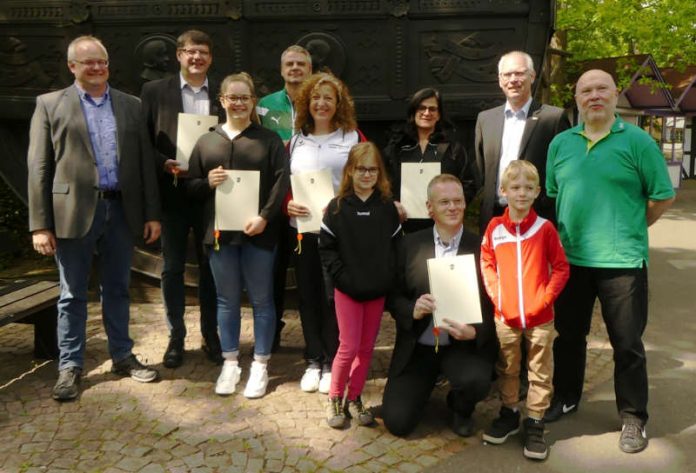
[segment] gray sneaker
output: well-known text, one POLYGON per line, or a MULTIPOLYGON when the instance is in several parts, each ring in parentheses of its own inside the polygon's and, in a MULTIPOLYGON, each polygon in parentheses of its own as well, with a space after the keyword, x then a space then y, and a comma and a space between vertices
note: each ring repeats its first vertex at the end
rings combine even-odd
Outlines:
POLYGON ((343 410, 342 401, 341 397, 330 397, 327 404, 326 411, 326 416, 327 422, 329 426, 336 429, 340 429, 344 427, 346 418, 343 410))
POLYGON ((70 401, 76 399, 79 393, 79 386, 81 379, 81 368, 74 366, 72 366, 67 368, 60 370, 58 379, 52 391, 52 398, 57 401, 70 401))
POLYGON ((111 372, 118 375, 131 377, 133 380, 144 383, 151 382, 158 378, 158 371, 139 362, 140 361, 132 354, 123 360, 112 364, 111 372))
POLYGON ((641 420, 633 418, 624 419, 619 442, 619 446, 622 451, 626 453, 636 453, 646 449, 648 442, 644 424, 641 420))
POLYGON ((346 400, 344 407, 344 413, 346 417, 353 419, 361 426, 368 426, 374 424, 374 415, 370 410, 364 407, 364 406, 359 395, 355 400, 346 400))

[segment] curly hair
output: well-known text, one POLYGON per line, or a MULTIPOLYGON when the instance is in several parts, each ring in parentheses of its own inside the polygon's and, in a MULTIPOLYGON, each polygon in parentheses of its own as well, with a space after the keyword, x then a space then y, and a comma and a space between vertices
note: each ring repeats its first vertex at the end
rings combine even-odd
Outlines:
POLYGON ((333 88, 337 95, 336 113, 332 119, 332 123, 337 129, 340 128, 347 132, 357 129, 357 125, 355 114, 354 102, 347 87, 340 79, 329 73, 321 72, 312 75, 304 81, 295 102, 296 115, 294 127, 306 134, 314 132, 315 123, 310 111, 310 103, 312 95, 320 86, 327 84, 333 88))
POLYGON ((239 72, 239 73, 228 75, 223 80, 220 87, 220 92, 218 97, 220 100, 231 83, 238 82, 242 83, 248 86, 252 97, 251 112, 250 118, 253 123, 260 124, 260 120, 256 110, 256 106, 258 101, 256 96, 254 83, 251 75, 245 72, 239 72))

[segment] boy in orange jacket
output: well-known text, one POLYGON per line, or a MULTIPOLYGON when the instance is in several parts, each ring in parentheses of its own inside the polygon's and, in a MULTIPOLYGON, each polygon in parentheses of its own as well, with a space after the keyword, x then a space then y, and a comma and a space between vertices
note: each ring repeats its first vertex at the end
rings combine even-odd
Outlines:
POLYGON ((521 342, 526 342, 529 388, 526 402, 527 418, 524 422, 525 432, 524 456, 531 459, 544 460, 548 454, 544 433, 543 417, 552 397, 553 357, 553 341, 556 335, 553 323, 553 303, 565 285, 569 275, 569 267, 557 231, 551 222, 537 215, 532 206, 540 191, 538 170, 529 161, 515 160, 504 170, 501 180, 501 193, 509 203, 503 215, 492 219, 486 229, 481 248, 481 266, 485 288, 495 307, 496 332, 500 343, 500 354, 496 368, 502 400, 500 415, 483 434, 483 440, 495 444, 502 444, 510 436, 519 432, 520 414, 517 406, 519 401, 519 375, 521 367, 521 342))

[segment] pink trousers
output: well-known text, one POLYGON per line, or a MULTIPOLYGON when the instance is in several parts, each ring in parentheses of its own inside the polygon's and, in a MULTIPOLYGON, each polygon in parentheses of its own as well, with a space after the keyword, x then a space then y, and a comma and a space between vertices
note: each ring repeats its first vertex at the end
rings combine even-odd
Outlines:
POLYGON ((385 297, 375 299, 367 301, 356 301, 335 288, 334 292, 336 313, 339 330, 339 347, 333 362, 330 392, 329 397, 343 397, 347 383, 348 385, 347 399, 354 400, 361 394, 365 384, 374 348, 375 341, 379 331, 381 318, 384 309, 385 297))

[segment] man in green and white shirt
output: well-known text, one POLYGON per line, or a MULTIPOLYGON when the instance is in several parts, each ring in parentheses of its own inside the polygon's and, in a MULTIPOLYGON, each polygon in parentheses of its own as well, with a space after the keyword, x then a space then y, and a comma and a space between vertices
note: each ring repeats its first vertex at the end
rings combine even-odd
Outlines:
POLYGON ((312 72, 311 54, 300 45, 292 45, 281 54, 281 75, 285 82, 284 88, 261 99, 256 107, 263 126, 276 132, 286 144, 294 133, 294 126, 295 112, 293 103, 302 83, 312 72))
MULTIPOLYGON (((293 104, 305 79, 312 73, 311 55, 306 49, 298 45, 291 45, 281 54, 280 71, 285 83, 284 88, 276 92, 263 97, 257 104, 257 112, 263 126, 276 132, 286 145, 294 133, 295 110, 293 104)), ((293 246, 289 240, 290 236, 288 220, 286 216, 279 228, 276 256, 274 270, 274 302, 277 318, 276 331, 272 351, 276 351, 280 344, 281 331, 284 326, 282 319, 284 308, 284 297, 286 282, 286 275, 289 264, 289 259, 293 246)))

